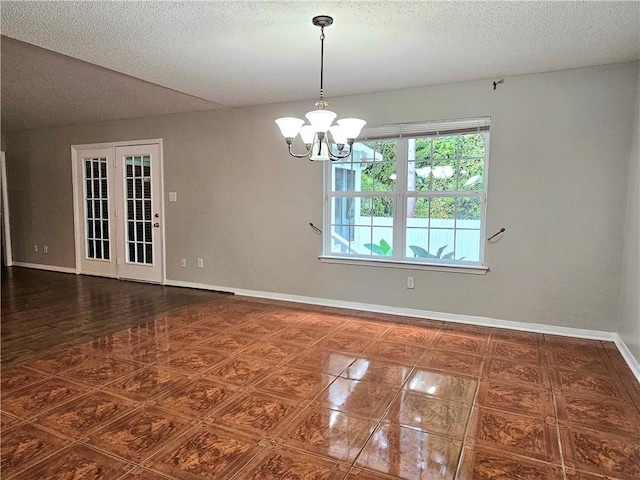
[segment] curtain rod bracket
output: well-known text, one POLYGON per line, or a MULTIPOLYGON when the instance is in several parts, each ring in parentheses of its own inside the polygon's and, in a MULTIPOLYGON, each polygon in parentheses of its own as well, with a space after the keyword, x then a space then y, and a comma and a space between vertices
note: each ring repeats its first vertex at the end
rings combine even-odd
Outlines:
POLYGON ((506 231, 507 230, 503 227, 496 233, 487 239, 487 241, 490 241, 495 237, 506 231))
POLYGON ((310 221, 309 225, 313 230, 315 234, 321 235, 322 233, 321 229, 320 229, 317 227, 311 222, 310 221))

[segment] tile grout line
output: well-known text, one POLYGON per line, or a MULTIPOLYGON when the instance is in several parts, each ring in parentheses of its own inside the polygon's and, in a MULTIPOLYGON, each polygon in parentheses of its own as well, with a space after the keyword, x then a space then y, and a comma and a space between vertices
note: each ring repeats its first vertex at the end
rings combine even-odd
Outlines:
POLYGON ((379 426, 383 423, 385 415, 387 414, 393 404, 402 392, 405 385, 409 380, 413 374, 417 366, 414 365, 405 379, 402 383, 398 391, 389 402, 386 408, 382 412, 380 418, 375 425, 363 445, 363 446, 354 458, 345 476, 352 470, 350 469, 357 468, 356 463, 360 456, 371 440, 374 434, 377 430, 379 426))
POLYGON ((467 441, 467 437, 477 406, 477 401, 480 388, 480 384, 483 377, 484 369, 485 364, 489 355, 491 338, 492 333, 491 330, 487 338, 486 345, 485 354, 483 355, 483 359, 476 382, 476 386, 468 417, 465 425, 465 429, 462 438, 462 442, 460 454, 454 475, 455 480, 461 472, 464 458, 465 448, 467 441))
POLYGON ((560 458, 562 474, 563 479, 566 480, 567 473, 562 440, 560 426, 560 421, 558 409, 558 399, 555 382, 552 369, 549 347, 546 346, 543 339, 542 352, 545 367, 549 380, 549 388, 553 403, 556 437, 556 441, 558 446, 560 458))

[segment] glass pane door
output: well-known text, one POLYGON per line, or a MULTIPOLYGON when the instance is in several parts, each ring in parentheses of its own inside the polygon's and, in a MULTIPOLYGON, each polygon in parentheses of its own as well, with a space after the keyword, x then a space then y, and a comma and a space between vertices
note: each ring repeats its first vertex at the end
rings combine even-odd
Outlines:
POLYGON ((83 158, 84 169, 85 235, 85 258, 96 260, 109 260, 111 256, 109 231, 110 232, 108 203, 109 195, 108 190, 107 157, 100 158, 83 158))
POLYGON ((160 148, 157 143, 147 145, 125 146, 116 148, 116 161, 119 174, 115 196, 118 207, 118 220, 116 224, 118 243, 117 253, 118 259, 118 276, 122 278, 161 283, 163 276, 163 258, 162 199, 161 195, 162 175, 160 148))
POLYGON ((76 244, 76 264, 78 273, 110 277, 117 277, 118 242, 116 238, 116 214, 114 208, 117 198, 114 187, 117 183, 118 174, 114 169, 114 148, 74 148, 73 176, 74 180, 74 217, 76 244))
POLYGON ((153 265, 152 214, 152 193, 151 160, 150 155, 134 155, 125 157, 126 207, 126 263, 143 264, 153 265))

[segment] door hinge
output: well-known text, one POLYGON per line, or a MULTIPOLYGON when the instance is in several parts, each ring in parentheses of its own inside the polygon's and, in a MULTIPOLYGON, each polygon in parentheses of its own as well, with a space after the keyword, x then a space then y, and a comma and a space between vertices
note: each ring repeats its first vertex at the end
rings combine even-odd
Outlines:
POLYGON ((113 167, 116 168, 117 168, 117 162, 115 158, 113 160, 113 167))
POLYGON ((116 260, 116 266, 120 266, 120 260, 118 257, 116 260))

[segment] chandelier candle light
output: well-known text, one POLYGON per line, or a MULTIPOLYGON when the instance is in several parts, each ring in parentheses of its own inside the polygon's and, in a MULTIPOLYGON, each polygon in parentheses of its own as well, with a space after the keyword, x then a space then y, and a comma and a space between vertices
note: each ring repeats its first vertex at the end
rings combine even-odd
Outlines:
POLYGON ((337 125, 331 125, 337 114, 325 108, 329 105, 324 99, 323 80, 324 58, 324 28, 333 24, 333 18, 325 15, 313 17, 312 23, 321 28, 321 36, 320 99, 315 102, 316 110, 308 112, 305 116, 310 124, 305 125, 303 119, 291 117, 285 117, 275 120, 288 145, 289 153, 296 158, 303 158, 307 157, 311 160, 332 161, 348 157, 351 153, 353 143, 359 134, 366 121, 355 118, 346 118, 337 120, 337 125), (299 133, 307 149, 305 154, 295 154, 292 150, 292 144, 299 133), (336 153, 331 146, 330 139, 335 143, 336 153), (350 146, 345 151, 345 145, 350 146))

